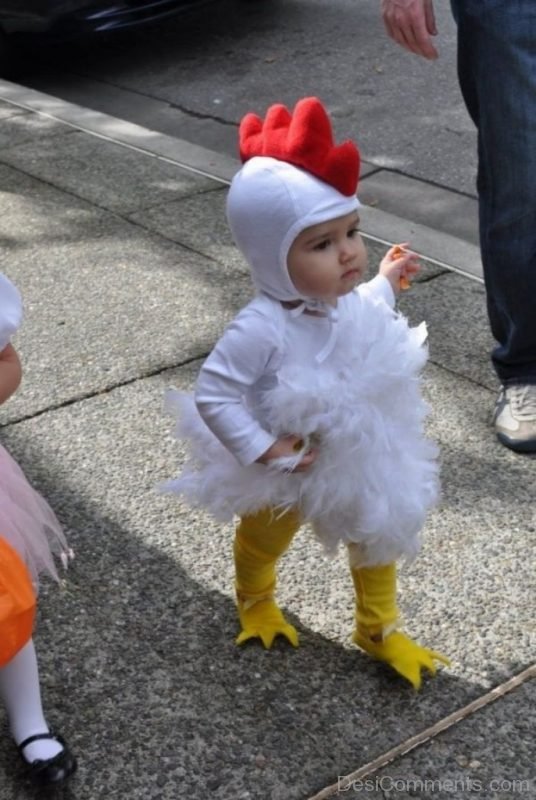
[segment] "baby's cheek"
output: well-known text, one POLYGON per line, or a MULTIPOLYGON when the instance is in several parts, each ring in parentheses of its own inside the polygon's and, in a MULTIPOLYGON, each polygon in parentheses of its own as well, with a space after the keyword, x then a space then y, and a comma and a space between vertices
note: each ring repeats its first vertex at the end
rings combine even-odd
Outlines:
POLYGON ((358 255, 360 263, 361 263, 363 270, 367 269, 368 265, 368 253, 365 245, 363 241, 360 236, 360 247, 358 255))

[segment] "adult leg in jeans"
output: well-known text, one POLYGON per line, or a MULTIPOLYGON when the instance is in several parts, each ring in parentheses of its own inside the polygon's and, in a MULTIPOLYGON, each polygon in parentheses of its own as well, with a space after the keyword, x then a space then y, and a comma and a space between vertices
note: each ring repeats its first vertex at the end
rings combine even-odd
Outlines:
POLYGON ((536 315, 533 310, 536 291, 536 5, 533 0, 452 0, 453 11, 458 24, 458 65, 460 86, 469 112, 478 130, 478 184, 481 248, 491 329, 497 344, 492 356, 495 371, 509 396, 502 395, 500 402, 509 404, 507 425, 502 434, 496 422, 497 432, 503 443, 521 450, 536 450, 536 315))

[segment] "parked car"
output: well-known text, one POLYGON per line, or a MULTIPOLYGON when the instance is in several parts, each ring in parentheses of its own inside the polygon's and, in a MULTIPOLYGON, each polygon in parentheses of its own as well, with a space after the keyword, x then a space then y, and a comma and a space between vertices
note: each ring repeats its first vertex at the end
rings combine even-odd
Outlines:
POLYGON ((83 36, 132 27, 148 23, 218 1, 216 0, 115 0, 41 0, 0 0, 0 67, 5 67, 8 63, 17 40, 29 41, 36 36, 41 41, 66 41, 83 36))

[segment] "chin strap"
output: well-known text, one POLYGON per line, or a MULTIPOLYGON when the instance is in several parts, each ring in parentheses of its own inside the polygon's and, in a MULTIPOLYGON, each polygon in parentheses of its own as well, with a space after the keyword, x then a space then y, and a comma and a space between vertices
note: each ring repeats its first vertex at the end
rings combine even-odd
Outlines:
POLYGON ((320 312, 327 317, 330 323, 330 329, 328 337, 325 344, 315 357, 316 363, 321 364, 332 352, 336 342, 338 330, 337 325, 339 318, 338 310, 324 301, 310 298, 308 299, 302 299, 301 304, 290 310, 291 316, 295 318, 308 311, 320 312))

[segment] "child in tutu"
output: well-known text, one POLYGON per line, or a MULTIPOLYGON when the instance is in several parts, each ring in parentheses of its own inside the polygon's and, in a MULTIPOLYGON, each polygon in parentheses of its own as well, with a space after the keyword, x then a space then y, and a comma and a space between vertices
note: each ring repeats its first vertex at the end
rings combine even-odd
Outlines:
POLYGON ((240 125, 240 150, 243 166, 232 181, 227 202, 228 219, 235 241, 250 266, 257 294, 228 327, 201 369, 194 397, 170 393, 170 407, 178 416, 177 436, 187 441, 189 456, 181 476, 164 486, 225 521, 240 516, 234 543, 240 643, 259 637, 267 648, 279 634, 297 646, 299 637, 275 602, 276 564, 301 524, 308 522, 329 552, 341 542, 347 545, 356 596, 355 643, 374 657, 386 662, 418 689, 423 668, 435 674, 435 660, 449 663, 442 655, 422 647, 398 629, 395 561, 416 556, 425 515, 438 499, 437 450, 422 434, 426 408, 419 392, 419 374, 427 358, 424 324, 413 330, 393 308, 400 287, 419 267, 415 256, 404 247, 388 250, 373 281, 362 283, 367 257, 359 231, 358 199, 359 152, 353 142, 334 145, 329 118, 317 98, 302 99, 291 114, 282 104, 269 108, 265 120, 248 113, 240 125))
MULTIPOLYGON (((0 445, 0 697, 7 711, 11 733, 32 778, 40 784, 61 782, 75 771, 76 762, 62 738, 51 732, 42 710, 37 662, 32 636, 38 573, 46 572, 57 578, 52 552, 58 555, 65 565, 71 555, 58 521, 47 503, 29 484, 20 468, 4 448, 0 445)), ((9 340, 21 322, 21 303, 19 293, 10 281, 0 273, 0 403, 5 402, 18 388, 21 378, 21 367, 17 354, 9 340)))

